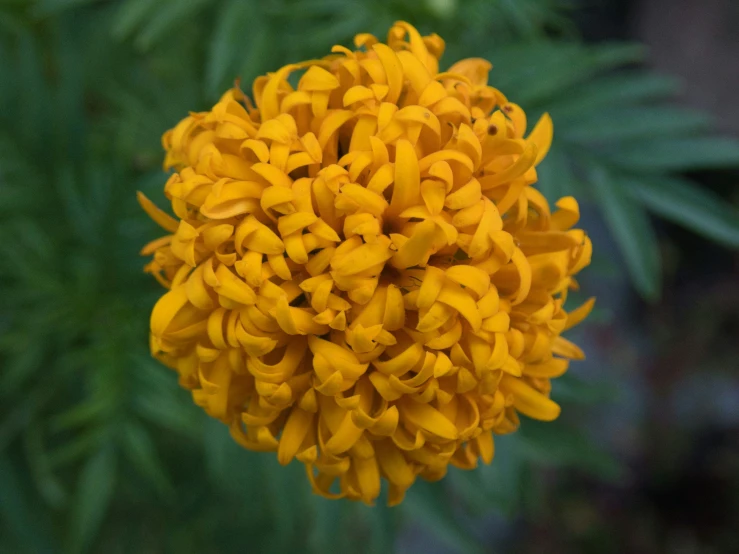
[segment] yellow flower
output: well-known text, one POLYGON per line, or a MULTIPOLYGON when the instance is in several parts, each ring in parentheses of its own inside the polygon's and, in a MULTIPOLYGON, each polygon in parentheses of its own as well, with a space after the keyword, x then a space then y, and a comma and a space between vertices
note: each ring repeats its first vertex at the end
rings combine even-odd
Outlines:
POLYGON ((169 234, 143 248, 153 259, 146 267, 167 290, 151 314, 151 353, 178 372, 181 385, 191 390, 195 403, 229 426, 233 439, 250 450, 275 451, 282 465, 296 458, 304 463, 314 492, 330 498, 346 497, 372 504, 380 492, 382 477, 389 483, 389 504, 398 504, 418 476, 434 481, 444 476, 449 464, 468 470, 494 457, 493 435, 513 432, 519 424, 518 412, 540 420, 555 420, 561 408, 549 398, 550 379, 565 373, 569 359, 582 359, 582 351, 559 334, 586 317, 593 300, 569 314, 562 309, 568 289, 577 288, 573 275, 589 263, 592 247, 586 234, 577 228, 578 204, 571 196, 560 200, 554 213, 536 188, 537 169, 552 141, 552 122, 546 114, 527 136, 525 112, 486 82, 491 65, 483 59, 462 60, 441 74, 437 66, 445 44, 437 35, 422 37, 410 24, 399 22, 390 29, 386 45, 367 33, 355 36, 356 52, 337 45, 326 58, 288 65, 253 82, 254 106, 237 85, 208 112, 192 113, 164 135, 165 167, 175 169, 164 188, 177 220, 138 193, 142 206, 169 234), (295 89, 287 78, 301 73, 295 89))

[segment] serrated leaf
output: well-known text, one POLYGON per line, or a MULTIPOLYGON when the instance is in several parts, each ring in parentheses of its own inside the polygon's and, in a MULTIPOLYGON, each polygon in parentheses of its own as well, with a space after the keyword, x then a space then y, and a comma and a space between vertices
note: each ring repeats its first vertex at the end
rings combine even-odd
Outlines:
POLYGON ((114 451, 108 447, 104 447, 89 459, 81 471, 78 481, 74 503, 72 507, 68 529, 69 551, 77 553, 88 551, 103 522, 113 495, 116 478, 116 459, 114 451))
POLYGON ((597 164, 589 165, 588 173, 595 192, 595 198, 620 251, 634 287, 646 300, 656 300, 660 294, 661 267, 659 250, 655 234, 645 210, 629 196, 623 185, 614 179, 607 169, 597 164))
POLYGON ((730 247, 739 248, 739 211, 717 196, 703 189, 698 185, 679 178, 654 178, 652 179, 634 179, 627 182, 629 193, 650 210, 664 218, 684 226, 705 237, 730 247))

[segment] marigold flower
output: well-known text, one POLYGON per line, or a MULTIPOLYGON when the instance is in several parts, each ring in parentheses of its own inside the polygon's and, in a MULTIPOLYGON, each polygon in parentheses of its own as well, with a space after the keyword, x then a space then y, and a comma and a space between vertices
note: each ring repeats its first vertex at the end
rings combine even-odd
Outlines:
POLYGON ((389 483, 389 504, 398 504, 418 476, 431 480, 443 478, 449 464, 468 470, 494 457, 493 435, 513 432, 519 424, 518 412, 540 420, 555 420, 561 408, 549 398, 550 379, 565 373, 569 359, 582 359, 582 350, 559 335, 589 314, 593 300, 568 314, 563 308, 568 290, 577 286, 573 276, 589 263, 592 247, 584 231, 573 228, 580 216, 575 198, 561 198, 554 213, 536 188, 536 166, 548 152, 553 130, 548 114, 526 136, 526 113, 486 82, 491 65, 483 59, 464 59, 440 74, 437 66, 445 44, 438 35, 422 36, 410 25, 400 21, 390 29, 386 45, 368 33, 355 36, 356 52, 337 45, 326 58, 288 65, 253 82, 253 104, 236 85, 208 112, 192 113, 164 135, 165 168, 175 168, 164 189, 177 219, 168 215, 139 193, 141 207, 169 233, 142 249, 154 258, 145 268, 168 290, 151 313, 151 353, 179 373, 179 384, 192 391, 194 402, 229 426, 233 439, 250 450, 276 451, 279 462, 303 461, 314 492, 330 498, 346 497, 372 504, 380 492, 382 477, 389 483), (295 89, 287 78, 302 72, 295 89))

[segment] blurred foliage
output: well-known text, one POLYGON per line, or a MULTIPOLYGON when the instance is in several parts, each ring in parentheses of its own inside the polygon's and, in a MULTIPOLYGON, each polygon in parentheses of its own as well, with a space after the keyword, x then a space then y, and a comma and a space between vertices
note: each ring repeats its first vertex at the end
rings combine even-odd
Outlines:
POLYGON ((587 402, 608 402, 609 391, 567 375, 556 384, 570 419, 543 426, 526 420, 519 435, 498 438, 495 463, 471 473, 453 471, 441 484, 418 483, 401 508, 369 507, 314 498, 298 464, 280 469, 274 457, 242 451, 217 422, 207 421, 169 372, 148 358, 147 316, 160 290, 154 280, 142 274, 138 248, 158 233, 134 202, 135 189, 159 200, 162 186, 160 135, 189 111, 208 108, 238 75, 244 83, 287 62, 319 56, 336 43, 350 44, 353 33, 366 30, 382 36, 395 19, 409 20, 425 32, 435 31, 449 41, 444 63, 474 54, 495 62, 492 82, 535 117, 546 109, 555 119, 556 143, 541 170, 541 187, 550 200, 569 193, 599 205, 635 287, 645 298, 656 298, 660 284, 659 252, 649 213, 674 221, 729 247, 739 247, 739 214, 715 196, 678 175, 686 170, 739 167, 739 143, 713 136, 707 117, 669 104, 679 84, 640 68, 644 49, 635 44, 581 44, 569 16, 572 6, 557 0, 297 0, 208 2, 204 0, 0 0, 0 323, 0 552, 224 552, 347 551, 388 552, 399 529, 425 528, 445 544, 466 552, 484 551, 484 539, 473 522, 492 508, 510 515, 537 508, 538 470, 542 464, 574 466, 607 479, 620 479, 624 469, 594 446, 574 422, 587 411, 587 402))

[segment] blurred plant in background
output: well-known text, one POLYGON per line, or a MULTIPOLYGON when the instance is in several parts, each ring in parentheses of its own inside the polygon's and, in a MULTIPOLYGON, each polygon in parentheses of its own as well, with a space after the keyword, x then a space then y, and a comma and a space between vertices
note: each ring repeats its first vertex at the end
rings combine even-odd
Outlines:
POLYGON ((251 454, 235 446, 221 424, 206 421, 176 383, 176 376, 149 359, 146 342, 148 315, 159 291, 141 270, 138 246, 156 231, 134 202, 137 188, 156 200, 164 180, 159 136, 188 110, 209 108, 238 75, 245 82, 289 62, 318 55, 333 44, 347 44, 360 30, 381 35, 396 19, 407 19, 423 32, 437 31, 449 44, 441 66, 473 54, 492 60, 491 84, 518 101, 533 121, 546 109, 555 121, 555 143, 540 171, 540 188, 550 200, 569 193, 597 205, 621 253, 620 260, 594 259, 603 271, 625 271, 642 297, 656 299, 660 291, 660 254, 649 214, 669 219, 728 247, 739 248, 739 213, 680 174, 689 170, 739 167, 739 143, 713 135, 707 117, 670 104, 679 84, 640 68, 644 49, 635 44, 583 44, 571 21, 573 6, 557 0, 425 0, 300 0, 207 2, 203 0, 0 0, 0 294, 0 552, 156 551, 213 552, 345 551, 361 543, 369 553, 389 550, 398 536, 422 527, 461 552, 484 551, 479 520, 493 508, 510 514, 537 509, 542 463, 577 466, 602 478, 619 480, 624 468, 591 444, 577 420, 589 410, 581 401, 607 402, 602 386, 569 378, 553 395, 572 416, 546 426, 526 420, 519 435, 499 438, 495 463, 470 473, 454 472, 442 484, 419 483, 400 509, 373 508, 313 498, 297 463, 279 471, 273 457, 251 454))

